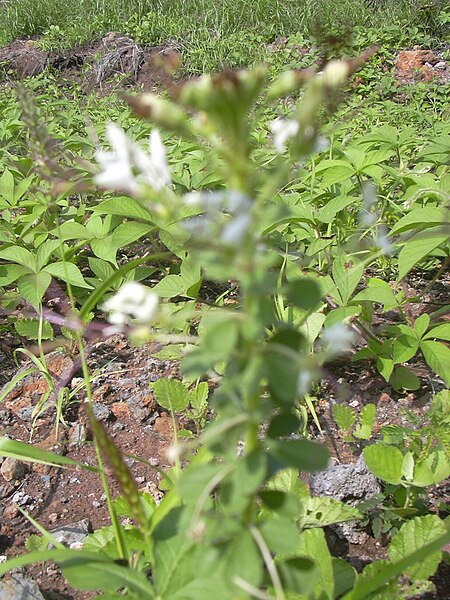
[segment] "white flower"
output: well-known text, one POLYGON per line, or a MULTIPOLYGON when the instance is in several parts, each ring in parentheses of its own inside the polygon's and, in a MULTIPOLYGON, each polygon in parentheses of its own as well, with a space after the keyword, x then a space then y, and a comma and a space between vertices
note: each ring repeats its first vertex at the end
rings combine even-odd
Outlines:
POLYGON ((270 129, 273 135, 273 144, 278 153, 283 153, 286 148, 286 144, 289 139, 297 135, 300 126, 298 121, 290 119, 276 118, 270 125, 270 129))
POLYGON ((167 449, 166 447, 165 454, 167 459, 169 463, 174 464, 180 459, 183 453, 183 447, 179 444, 171 444, 167 449))
POLYGON ((123 130, 114 124, 109 124, 106 130, 106 136, 113 150, 112 152, 106 152, 102 150, 98 150, 95 155, 97 161, 104 170, 98 174, 94 178, 95 183, 101 187, 120 190, 133 195, 137 193, 139 188, 132 171, 132 164, 130 158, 130 141, 123 130))
POLYGON ((95 156, 103 170, 93 178, 95 183, 101 187, 120 190, 133 195, 138 195, 141 183, 147 184, 156 191, 160 191, 164 187, 170 185, 171 181, 165 149, 158 130, 153 130, 150 137, 150 154, 145 153, 139 146, 129 139, 123 130, 115 124, 109 124, 106 129, 106 136, 113 151, 107 152, 101 150, 97 151, 95 156))
POLYGON ((297 380, 297 392, 299 396, 304 396, 309 393, 311 387, 314 380, 314 375, 312 371, 303 367, 299 373, 297 380))
POLYGON ((154 320, 157 313, 159 299, 157 295, 141 284, 136 282, 128 282, 122 286, 118 292, 104 303, 102 309, 109 313, 108 320, 113 326, 122 327, 132 320, 141 324, 149 324, 154 320))
POLYGON ((249 213, 243 213, 243 214, 233 217, 227 225, 223 228, 221 238, 223 243, 228 246, 239 246, 243 242, 251 224, 251 217, 249 213))
POLYGON ((337 323, 324 331, 323 337, 323 341, 328 347, 328 351, 335 353, 339 353, 351 346, 354 340, 354 335, 351 329, 341 323, 337 323))
POLYGON ((332 87, 336 87, 344 83, 350 73, 350 70, 347 62, 338 60, 331 60, 326 66, 323 72, 323 82, 328 86, 332 87))
POLYGON ((393 247, 390 239, 387 234, 387 228, 383 227, 379 230, 377 239, 375 241, 377 247, 379 248, 383 255, 387 256, 391 255, 393 251, 393 247))

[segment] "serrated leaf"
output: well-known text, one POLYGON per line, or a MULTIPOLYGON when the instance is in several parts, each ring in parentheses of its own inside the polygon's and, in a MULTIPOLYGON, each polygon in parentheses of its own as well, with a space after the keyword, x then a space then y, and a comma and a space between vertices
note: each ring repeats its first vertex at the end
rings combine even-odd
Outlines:
POLYGON ((156 381, 153 385, 153 390, 155 398, 159 405, 168 410, 177 413, 181 412, 186 409, 189 403, 189 393, 188 389, 181 381, 174 379, 167 379, 163 378, 156 381))
POLYGON ((374 444, 363 449, 363 455, 367 465, 370 470, 376 477, 394 485, 398 485, 402 479, 403 455, 397 448, 382 444, 374 444))
POLYGON ((420 347, 426 361, 431 368, 450 386, 450 349, 442 343, 434 341, 422 340, 420 343, 420 347))
POLYGON ((351 407, 345 404, 333 404, 332 409, 332 413, 333 417, 339 428, 347 432, 349 432, 356 420, 356 416, 355 413, 351 407))
MULTIPOLYGON (((424 516, 418 516, 407 522, 401 527, 400 531, 393 536, 389 550, 389 556, 392 561, 399 561, 447 532, 447 529, 443 521, 437 515, 428 515, 424 516)), ((417 564, 408 568, 405 572, 408 577, 413 580, 427 579, 434 574, 441 560, 442 552, 436 551, 417 564)))
MULTIPOLYGON (((22 336, 30 340, 35 340, 39 339, 39 321, 35 319, 21 319, 14 322, 14 327, 17 333, 22 336)), ((42 325, 41 339, 53 339, 54 333, 50 323, 44 321, 42 325)))

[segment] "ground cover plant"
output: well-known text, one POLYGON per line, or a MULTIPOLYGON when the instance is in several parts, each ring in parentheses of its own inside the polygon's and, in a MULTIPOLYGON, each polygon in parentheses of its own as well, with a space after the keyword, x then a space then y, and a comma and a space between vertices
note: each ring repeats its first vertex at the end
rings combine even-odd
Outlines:
MULTIPOLYGON (((42 413, 54 404, 56 437, 81 387, 85 392, 84 412, 92 430, 97 461, 90 465, 4 435, 0 440, 2 456, 99 473, 112 524, 89 534, 80 550, 66 548, 28 514, 40 534, 28 540, 29 552, 0 565, 1 573, 37 561, 54 560, 75 588, 101 591, 101 598, 409 598, 432 590, 432 578, 446 554, 442 549, 449 541, 447 506, 430 511, 425 491, 449 477, 449 347, 448 298, 444 293, 427 299, 446 276, 449 251, 450 149, 445 97, 438 82, 401 96, 380 68, 387 49, 362 51, 373 41, 371 31, 340 42, 352 58, 337 61, 338 47, 316 47, 303 59, 311 71, 285 70, 301 37, 294 35, 262 66, 193 79, 174 87, 172 94, 127 95, 126 99, 87 98, 74 86, 72 99, 48 93, 56 83, 47 73, 19 88, 2 91, 0 281, 6 326, 22 339, 21 353, 31 360, 2 391, 2 400, 32 371, 39 370, 48 384, 33 411, 31 435, 42 413), (162 377, 151 385, 155 400, 171 417, 173 436, 167 452, 173 468, 161 474, 162 502, 139 490, 123 454, 95 414, 92 385, 99 373, 89 373, 88 356, 91 340, 121 332, 137 343, 163 342, 158 354, 181 362, 182 380, 162 377), (332 497, 312 495, 299 475, 325 470, 330 454, 314 437, 321 426, 318 411, 319 382, 341 354, 357 365, 363 362, 400 396, 426 385, 417 364, 425 365, 434 392, 424 419, 377 427, 377 406, 369 402, 358 412, 344 400, 333 403, 331 412, 345 443, 359 450, 372 473, 383 483, 378 496, 354 506, 332 497), (356 521, 384 539, 388 554, 358 570, 330 553, 325 528, 356 521), (75 388, 52 375, 45 350, 47 344, 73 346, 83 378, 75 388), (412 288, 411 277, 428 276, 420 291, 412 288), (113 500, 112 479, 119 483, 121 496, 113 500), (195 426, 178 426, 182 415, 195 426)), ((290 3, 274 3, 282 15, 290 3)), ((414 31, 419 40, 430 39, 427 32, 414 31)))

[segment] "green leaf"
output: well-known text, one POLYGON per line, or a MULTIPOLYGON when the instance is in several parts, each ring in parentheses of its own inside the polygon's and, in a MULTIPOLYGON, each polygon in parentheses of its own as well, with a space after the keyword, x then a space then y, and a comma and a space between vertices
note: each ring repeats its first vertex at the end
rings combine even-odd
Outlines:
POLYGON ((376 408, 375 404, 369 403, 362 410, 360 416, 360 423, 355 429, 354 434, 356 438, 363 439, 369 439, 376 421, 376 408))
POLYGON ((358 202, 358 198, 350 196, 339 196, 332 198, 320 211, 317 220, 322 223, 331 223, 338 212, 345 209, 348 206, 357 202, 358 202))
POLYGON ((408 368, 403 366, 396 366, 389 380, 389 382, 397 392, 403 390, 401 389, 414 391, 420 388, 420 381, 418 377, 408 368))
MULTIPOLYGON (((441 551, 441 547, 450 542, 450 531, 447 530, 445 534, 441 535, 433 541, 419 548, 398 561, 393 562, 379 561, 373 563, 368 567, 375 567, 381 562, 383 563, 380 569, 371 569, 370 575, 365 573, 358 575, 354 588, 343 597, 342 600, 362 600, 368 598, 370 594, 382 588, 385 589, 386 584, 405 572, 408 568, 427 559, 429 555, 435 552, 441 551)), ((396 599, 398 595, 392 597, 396 599)), ((397 594, 397 588, 394 593, 397 594)))
POLYGON ((423 336, 423 339, 438 339, 448 341, 450 341, 450 323, 444 323, 434 327, 423 336))
POLYGON ((97 467, 92 467, 58 454, 43 450, 35 446, 3 437, 0 437, 0 455, 2 456, 15 458, 27 462, 37 463, 63 467, 80 467, 83 469, 95 472, 99 471, 97 467))
POLYGON ((418 350, 419 346, 419 342, 416 336, 412 335, 401 335, 396 338, 393 341, 392 355, 394 363, 395 364, 406 362, 415 356, 418 350))
POLYGON ((379 356, 376 361, 376 365, 379 372, 386 381, 389 381, 393 371, 394 367, 394 363, 392 359, 384 356, 379 356))
MULTIPOLYGON (((389 550, 390 559, 397 562, 429 543, 435 540, 448 531, 444 523, 437 515, 427 515, 425 516, 418 516, 407 522, 402 526, 398 533, 393 536, 389 550)), ((425 558, 418 564, 408 568, 405 572, 408 577, 413 580, 427 579, 434 574, 441 560, 442 552, 438 550, 425 558)))
POLYGON ((315 561, 308 558, 296 557, 276 562, 282 584, 285 590, 297 594, 307 594, 313 586, 315 581, 315 576, 317 571, 315 561))
POLYGON ((225 312, 215 311, 206 314, 201 323, 201 344, 213 363, 229 359, 236 346, 239 335, 239 327, 237 322, 232 315, 225 312))
POLYGON ((351 258, 347 256, 342 255, 335 258, 332 269, 333 279, 341 297, 342 305, 347 305, 348 302, 356 287, 361 279, 364 269, 364 265, 361 263, 354 264, 351 258))
POLYGON ((15 281, 20 277, 25 274, 30 272, 28 268, 18 264, 10 264, 6 265, 0 265, 0 286, 7 286, 15 281))
POLYGON ((324 527, 332 524, 354 520, 360 520, 362 516, 359 510, 342 502, 333 498, 323 497, 312 497, 307 499, 302 507, 300 522, 301 528, 318 527, 324 527))
MULTIPOLYGON (((35 319, 20 319, 14 323, 14 327, 17 333, 22 336, 30 340, 35 340, 39 339, 39 321, 35 319)), ((41 339, 53 339, 54 335, 53 330, 49 322, 43 322, 42 326, 41 339)))
POLYGON ((351 304, 369 301, 383 305, 385 311, 390 310, 398 306, 398 302, 393 291, 387 282, 376 278, 369 279, 367 288, 363 290, 351 299, 351 304))
POLYGON ((309 311, 317 307, 321 300, 321 292, 320 288, 316 282, 310 278, 302 278, 289 282, 286 287, 286 298, 290 304, 309 311))
POLYGON ((324 531, 322 528, 313 528, 302 532, 300 536, 300 543, 296 551, 296 556, 309 558, 313 560, 317 567, 318 571, 313 581, 313 593, 311 597, 325 600, 334 598, 334 582, 333 575, 332 558, 326 542, 324 531))
POLYGON ((390 235, 401 233, 408 230, 417 228, 419 226, 429 227, 437 225, 441 225, 448 220, 448 212, 445 208, 426 207, 422 208, 418 208, 413 210, 399 220, 390 231, 390 235))
POLYGON ((293 439, 289 440, 269 440, 269 451, 272 456, 281 463, 282 467, 294 467, 300 470, 309 471, 318 471, 326 468, 328 461, 329 455, 326 447, 311 441, 303 439, 293 439))
POLYGON ((52 279, 51 275, 45 272, 41 272, 36 274, 32 273, 25 275, 18 280, 18 288, 21 296, 35 308, 38 311, 41 300, 50 284, 52 279))
MULTIPOLYGON (((424 313, 416 319, 414 323, 414 329, 419 339, 423 337, 429 326, 430 322, 430 316, 426 313, 424 313)), ((450 324, 448 324, 449 330, 450 334, 450 324)))
POLYGON ((450 462, 449 458, 443 450, 436 449, 431 451, 423 461, 417 463, 414 470, 413 484, 418 487, 425 487, 436 484, 444 480, 450 476, 450 462))
POLYGON ((179 413, 186 409, 189 403, 190 398, 188 389, 181 381, 174 379, 168 379, 162 378, 153 383, 153 388, 154 396, 159 405, 167 410, 179 413))
POLYGON ((450 349, 445 345, 439 342, 426 340, 422 340, 420 343, 420 347, 426 361, 431 368, 450 386, 450 349))
MULTIPOLYGON (((262 559, 261 554, 250 532, 248 531, 243 531, 240 535, 229 544, 224 557, 224 573, 226 581, 233 582, 237 576, 256 587, 260 586, 263 576, 262 559)), ((213 590, 210 588, 210 599, 213 595, 213 590)))
POLYGON ((199 411, 204 410, 205 406, 206 407, 209 394, 209 387, 207 382, 201 382, 196 385, 194 389, 190 394, 190 403, 191 407, 199 411))
POLYGON ((403 455, 397 448, 382 444, 374 444, 363 449, 363 455, 367 465, 371 472, 378 478, 393 484, 398 485, 402 479, 403 471, 402 472, 403 459, 403 455))
POLYGON ((30 271, 37 272, 37 264, 36 257, 28 250, 24 248, 17 246, 11 246, 8 248, 6 248, 0 251, 0 259, 20 264, 27 268, 30 271))
POLYGON ((423 232, 416 235, 405 244, 399 254, 398 259, 398 268, 399 270, 397 279, 400 281, 414 266, 439 246, 448 240, 449 235, 440 228, 430 228, 423 232))
POLYGON ((283 519, 278 517, 273 519, 264 520, 259 524, 258 528, 271 552, 275 554, 280 553, 294 553, 299 545, 299 532, 295 524, 292 519, 283 519))
POLYGON ((332 413, 333 417, 339 428, 347 432, 349 432, 356 420, 356 416, 355 413, 350 406, 341 403, 337 403, 332 405, 332 413))
POLYGON ((54 277, 72 285, 83 288, 92 289, 92 286, 85 281, 79 269, 75 264, 68 262, 57 262, 46 266, 43 270, 43 272, 50 273, 54 277))
POLYGON ((337 598, 352 588, 355 582, 357 571, 348 563, 342 559, 333 557, 332 562, 334 582, 334 597, 337 598))
POLYGON ((271 419, 267 434, 270 438, 284 437, 289 435, 298 433, 300 428, 301 424, 297 416, 289 412, 283 412, 276 415, 271 419))
POLYGON ((106 200, 102 202, 92 209, 97 213, 114 215, 140 219, 149 222, 153 222, 152 216, 147 209, 136 200, 123 196, 125 197, 117 197, 106 200))
POLYGON ((348 179, 355 173, 355 169, 349 162, 342 160, 324 159, 320 164, 316 166, 316 173, 319 174, 323 172, 322 183, 322 187, 325 188, 329 187, 334 184, 348 179))

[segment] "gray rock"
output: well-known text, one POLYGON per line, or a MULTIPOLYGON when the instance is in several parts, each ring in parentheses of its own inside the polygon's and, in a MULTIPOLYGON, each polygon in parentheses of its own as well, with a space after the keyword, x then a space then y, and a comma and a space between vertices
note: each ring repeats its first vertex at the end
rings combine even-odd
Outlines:
MULTIPOLYGON (((369 470, 361 454, 355 464, 334 465, 319 473, 312 474, 310 478, 310 488, 312 496, 327 496, 341 501, 354 507, 360 502, 372 498, 381 492, 378 480, 369 470)), ((361 529, 357 521, 351 521, 345 523, 334 525, 330 527, 339 537, 353 544, 363 544, 368 537, 361 529)))
POLYGON ((31 579, 23 577, 20 575, 14 575, 7 581, 4 580, 0 581, 0 600, 44 600, 44 598, 40 591, 36 582, 31 579))
POLYGON ((126 400, 127 405, 131 414, 137 421, 142 422, 146 420, 149 416, 149 412, 147 408, 143 405, 141 397, 138 395, 137 397, 135 396, 126 400))
MULTIPOLYGON (((68 445, 69 449, 80 448, 86 442, 87 438, 87 429, 85 425, 81 423, 78 423, 72 427, 69 432, 68 441, 68 445)), ((109 413, 108 415, 107 419, 109 417, 109 413)))
POLYGON ((17 412, 17 416, 22 420, 27 422, 31 421, 32 416, 34 408, 32 406, 28 407, 24 407, 18 410, 17 412))
POLYGON ((444 61, 438 61, 434 66, 435 69, 444 70, 446 69, 447 65, 448 64, 444 61))
POLYGON ((92 530, 90 519, 86 518, 76 522, 61 526, 50 531, 50 533, 54 536, 56 540, 70 548, 79 548, 85 539, 92 530))
POLYGON ((381 491, 377 478, 369 471, 362 454, 354 464, 336 465, 330 466, 325 470, 311 475, 310 480, 310 488, 312 496, 328 496, 343 501, 362 501, 373 497, 381 491))
POLYGON ((106 405, 102 403, 100 403, 94 402, 92 405, 94 416, 97 421, 106 421, 110 418, 112 413, 111 412, 110 408, 106 405))

